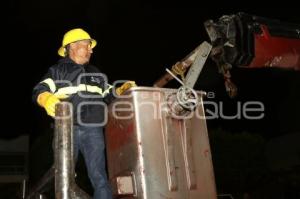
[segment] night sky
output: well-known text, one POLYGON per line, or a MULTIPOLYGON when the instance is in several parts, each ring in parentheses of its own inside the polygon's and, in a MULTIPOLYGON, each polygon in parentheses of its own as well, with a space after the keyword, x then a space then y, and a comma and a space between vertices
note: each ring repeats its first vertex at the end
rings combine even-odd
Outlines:
MULTIPOLYGON (((34 160, 29 169, 32 173, 31 180, 43 173, 43 169, 49 169, 51 155, 46 155, 39 149, 43 148, 50 151, 51 143, 49 134, 52 120, 43 109, 32 102, 32 89, 39 82, 50 66, 56 63, 59 58, 57 51, 61 44, 64 33, 72 28, 84 28, 98 43, 93 54, 91 62, 107 75, 109 82, 122 79, 134 80, 139 86, 150 86, 165 73, 165 68, 169 68, 188 54, 201 43, 209 40, 203 24, 208 19, 215 20, 224 15, 233 14, 240 12, 300 24, 300 7, 288 1, 263 2, 258 0, 235 3, 231 1, 220 1, 166 0, 143 1, 133 0, 129 1, 121 0, 50 0, 46 1, 32 0, 10 0, 1 3, 2 12, 1 21, 1 100, 1 123, 0 140, 10 140, 21 135, 30 135, 31 146, 42 137, 47 144, 42 141, 36 145, 41 148, 31 147, 30 156, 34 160)), ((252 169, 250 162, 258 163, 249 154, 259 148, 256 144, 256 139, 252 144, 253 137, 241 137, 240 142, 230 134, 239 135, 245 132, 261 135, 266 141, 275 140, 268 149, 273 158, 282 162, 285 168, 287 159, 294 165, 298 166, 293 177, 297 183, 294 190, 299 194, 300 181, 299 168, 299 149, 298 145, 300 129, 299 115, 300 111, 300 72, 285 70, 276 68, 252 69, 233 68, 232 73, 232 79, 238 88, 238 96, 233 99, 229 98, 224 87, 223 76, 218 73, 217 67, 212 61, 208 60, 196 84, 196 89, 214 93, 215 98, 209 99, 218 103, 223 103, 224 113, 229 115, 235 113, 239 102, 244 103, 251 100, 260 101, 265 105, 264 119, 252 120, 243 119, 228 120, 216 119, 207 121, 209 133, 215 136, 212 132, 225 132, 227 139, 211 140, 214 164, 217 181, 226 192, 230 192, 230 184, 235 186, 234 177, 239 176, 229 172, 235 164, 238 172, 254 178, 263 172, 261 167, 249 174, 244 172, 252 169), (239 161, 245 163, 243 168, 238 165, 239 161), (296 135, 283 139, 279 136, 296 135)), ((258 186, 271 184, 282 177, 274 178, 273 172, 269 174, 272 176, 258 185, 255 180, 251 181, 258 186)), ((180 85, 174 80, 166 87, 179 87, 180 85)), ((270 186, 269 194, 275 192, 276 186, 270 186)), ((4 186, 0 187, 0 199, 3 190, 8 189, 4 186)), ((6 195, 13 197, 14 190, 6 195)), ((289 199, 300 198, 296 197, 286 197, 289 199)), ((247 189, 252 187, 246 184, 247 189)))
MULTIPOLYGON (((212 1, 205 5, 199 2, 187 1, 178 2, 172 1, 133 1, 109 0, 102 1, 90 0, 59 0, 45 1, 29 0, 25 1, 13 0, 2 8, 9 10, 2 20, 2 73, 1 83, 2 93, 2 107, 1 112, 5 114, 2 123, 1 137, 10 138, 22 134, 39 135, 41 130, 51 122, 42 109, 33 104, 31 97, 32 88, 42 77, 49 67, 58 60, 57 50, 61 44, 63 34, 70 29, 80 27, 86 30, 98 41, 91 62, 100 68, 108 77, 110 82, 120 79, 128 79, 135 80, 139 86, 150 86, 161 76, 165 73, 165 68, 170 67, 190 52, 202 42, 209 39, 203 25, 204 20, 217 19, 223 15, 243 12, 264 17, 274 18, 290 22, 300 23, 300 13, 296 6, 289 4, 289 8, 282 8, 282 4, 273 6, 278 8, 262 8, 258 2, 245 2, 237 4, 227 2, 219 3, 212 1)), ((259 121, 249 121, 245 120, 233 121, 209 121, 209 127, 220 127, 235 131, 250 131, 262 133, 268 136, 300 131, 299 118, 299 84, 299 72, 289 71, 283 71, 279 69, 263 69, 257 70, 234 69, 233 78, 239 88, 239 95, 235 100, 229 99, 225 92, 222 77, 213 63, 207 62, 197 84, 197 89, 216 93, 216 101, 221 101, 225 103, 225 108, 229 113, 233 111, 237 101, 260 100, 266 104, 266 117, 259 121)), ((179 86, 179 85, 173 82, 172 86, 179 86)))

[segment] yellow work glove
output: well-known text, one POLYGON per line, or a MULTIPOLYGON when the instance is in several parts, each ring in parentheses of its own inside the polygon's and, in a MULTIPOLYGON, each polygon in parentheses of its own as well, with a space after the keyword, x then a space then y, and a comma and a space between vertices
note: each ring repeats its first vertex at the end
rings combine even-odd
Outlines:
POLYGON ((60 99, 63 99, 68 97, 65 95, 56 95, 49 92, 44 92, 38 95, 37 101, 40 106, 44 107, 48 115, 52 116, 53 118, 55 115, 55 105, 60 102, 60 99))
POLYGON ((121 95, 123 93, 127 90, 131 88, 131 87, 135 87, 137 86, 135 82, 136 81, 128 81, 124 83, 122 85, 116 89, 116 91, 117 95, 121 95))

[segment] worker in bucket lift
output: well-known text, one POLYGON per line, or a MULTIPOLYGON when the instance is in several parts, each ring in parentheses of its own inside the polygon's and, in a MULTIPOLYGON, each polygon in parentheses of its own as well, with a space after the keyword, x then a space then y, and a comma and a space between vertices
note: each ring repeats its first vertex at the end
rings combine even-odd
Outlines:
POLYGON ((115 89, 107 83, 105 75, 101 73, 97 68, 89 64, 89 61, 94 48, 97 44, 96 40, 92 39, 88 33, 82 29, 78 28, 69 31, 63 36, 62 44, 57 53, 62 57, 56 65, 51 66, 41 82, 36 85, 33 90, 33 98, 39 105, 45 109, 48 115, 55 117, 55 105, 62 100, 70 102, 73 106, 74 140, 74 157, 76 162, 79 150, 83 155, 87 169, 89 178, 94 189, 94 199, 112 199, 112 194, 108 181, 105 166, 105 145, 103 135, 103 126, 106 120, 105 105, 111 101, 116 96, 121 95, 123 92, 131 87, 136 86, 134 81, 127 81, 121 86, 115 89))

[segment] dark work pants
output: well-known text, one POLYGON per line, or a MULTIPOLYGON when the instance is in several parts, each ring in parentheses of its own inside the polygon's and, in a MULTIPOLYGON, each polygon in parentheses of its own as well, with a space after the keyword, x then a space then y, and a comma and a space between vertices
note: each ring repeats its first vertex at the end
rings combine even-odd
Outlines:
POLYGON ((88 173, 88 175, 94 189, 94 195, 93 199, 112 199, 112 195, 109 183, 108 182, 105 165, 105 145, 103 133, 103 127, 75 126, 74 127, 74 153, 75 163, 78 158, 79 151, 81 151, 84 158, 88 173))

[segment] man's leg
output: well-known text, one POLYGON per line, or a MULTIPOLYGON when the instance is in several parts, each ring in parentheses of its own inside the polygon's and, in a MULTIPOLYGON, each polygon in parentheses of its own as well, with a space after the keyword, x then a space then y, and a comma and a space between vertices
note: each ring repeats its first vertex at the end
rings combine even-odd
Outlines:
POLYGON ((80 133, 80 148, 85 160, 89 177, 94 188, 94 199, 112 199, 111 190, 107 178, 105 166, 105 146, 103 134, 103 129, 99 127, 81 127, 81 131, 85 131, 80 133))
POLYGON ((74 168, 76 167, 76 163, 78 158, 79 150, 79 139, 80 131, 80 127, 74 125, 73 128, 73 150, 74 164, 74 168))

